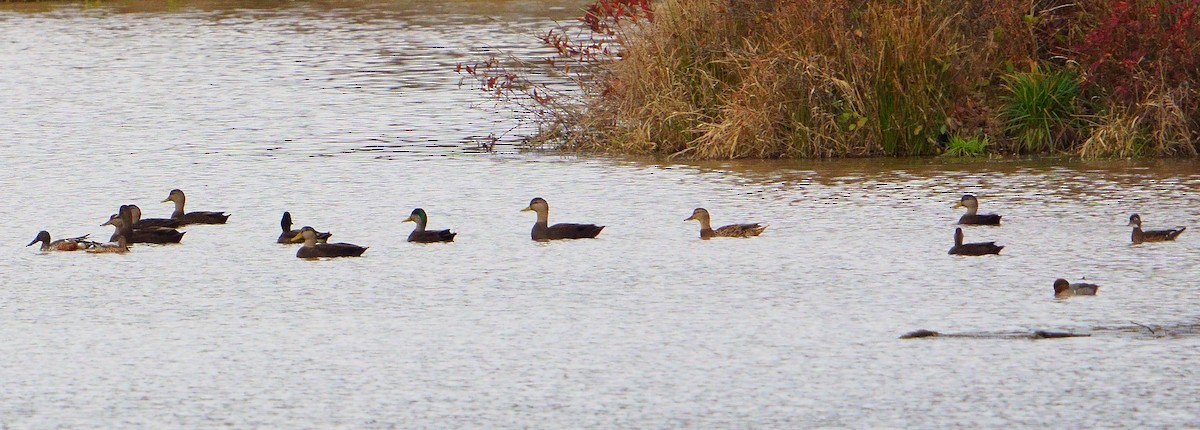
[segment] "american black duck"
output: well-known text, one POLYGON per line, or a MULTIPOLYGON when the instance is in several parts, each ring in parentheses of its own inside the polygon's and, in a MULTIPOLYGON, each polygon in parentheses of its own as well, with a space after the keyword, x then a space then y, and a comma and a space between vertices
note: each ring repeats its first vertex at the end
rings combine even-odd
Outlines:
POLYGON ((142 229, 154 227, 176 228, 184 224, 181 220, 170 218, 142 218, 142 212, 137 205, 129 205, 133 221, 133 229, 142 229))
POLYGON ((304 244, 297 252, 296 257, 301 258, 340 257, 359 257, 369 248, 347 243, 318 243, 318 233, 314 228, 306 226, 301 229, 299 234, 296 235, 293 240, 297 240, 302 239, 304 244))
POLYGON ((128 243, 151 243, 156 244, 179 243, 186 232, 181 232, 174 229, 162 227, 152 227, 141 229, 137 229, 126 227, 132 225, 132 210, 129 205, 122 205, 118 213, 110 216, 109 220, 101 226, 112 225, 117 229, 110 238, 109 242, 117 242, 119 236, 124 236, 128 243))
POLYGON ((549 206, 545 199, 538 197, 531 200, 530 204, 521 211, 534 211, 537 215, 537 220, 531 231, 532 240, 539 241, 566 239, 595 238, 605 226, 590 224, 561 223, 553 225, 548 225, 548 216, 549 206))
POLYGON ((1000 225, 1001 216, 994 214, 977 214, 978 208, 978 200, 974 195, 968 194, 964 194, 959 201, 954 206, 955 208, 962 207, 967 207, 967 213, 960 217, 958 224, 965 225, 1000 225))
POLYGON ((206 211, 184 212, 186 197, 180 189, 175 189, 170 192, 168 197, 162 202, 174 202, 175 209, 170 218, 181 221, 181 225, 194 224, 225 224, 230 215, 219 211, 206 211))
POLYGON ((994 254, 999 254, 1004 247, 996 245, 995 242, 963 243, 964 236, 961 228, 956 228, 954 239, 955 245, 949 250, 948 254, 954 255, 975 256, 994 254))

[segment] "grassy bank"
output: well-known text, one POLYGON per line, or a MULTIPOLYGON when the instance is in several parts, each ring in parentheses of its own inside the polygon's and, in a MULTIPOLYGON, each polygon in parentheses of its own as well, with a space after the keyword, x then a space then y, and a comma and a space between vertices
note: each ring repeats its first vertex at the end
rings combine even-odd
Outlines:
POLYGON ((1195 156, 1200 133, 1200 7, 1191 1, 1147 0, 1080 2, 1024 0, 961 1, 957 0, 834 1, 800 0, 600 0, 585 13, 584 30, 554 29, 542 40, 560 53, 556 61, 540 63, 546 70, 505 68, 502 59, 468 67, 463 72, 480 79, 484 88, 533 111, 544 133, 533 138, 572 150, 717 158, 843 157, 924 155, 985 156, 992 154, 1063 153, 1090 157, 1195 156), (580 91, 562 92, 526 77, 531 73, 542 78, 546 73, 572 79, 580 91))

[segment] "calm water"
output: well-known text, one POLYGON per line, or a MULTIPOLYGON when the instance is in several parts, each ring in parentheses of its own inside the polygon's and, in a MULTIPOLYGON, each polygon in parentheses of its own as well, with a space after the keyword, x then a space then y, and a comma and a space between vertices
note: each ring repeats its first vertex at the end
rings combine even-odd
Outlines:
POLYGON ((0 422, 4 427, 555 428, 1049 427, 1200 427, 1199 338, 1200 231, 1188 231, 1175 243, 1130 246, 1125 219, 1138 211, 1151 227, 1198 224, 1200 171, 1194 163, 943 162, 936 160, 684 164, 637 160, 478 152, 470 139, 510 129, 513 115, 460 84, 452 66, 494 48, 533 57, 534 36, 554 19, 569 20, 581 2, 409 2, 241 3, 155 4, 117 3, 91 8, 39 4, 0 12, 0 230, 9 245, 0 247, 0 422), (23 246, 39 231, 107 238, 112 229, 98 226, 122 203, 138 203, 151 218, 170 214, 162 200, 173 187, 188 191, 190 209, 233 212, 227 226, 190 226, 181 246, 138 246, 129 255, 45 254, 23 246), (343 240, 372 247, 361 259, 301 261, 293 248, 274 244, 282 210, 343 240), (980 194, 983 211, 1006 215, 1003 228, 968 227, 966 240, 1007 244, 1002 257, 947 257, 958 212, 950 207, 963 191, 980 194), (535 195, 550 200, 552 220, 607 224, 598 240, 537 244, 527 239, 534 216, 517 212, 535 195), (698 225, 682 222, 697 205, 710 209, 716 224, 757 221, 771 224, 763 237, 745 240, 698 241, 698 225), (461 232, 453 245, 412 245, 403 241, 412 224, 398 224, 417 205, 429 211, 432 226, 461 232), (1055 301, 1050 284, 1058 276, 1102 284, 1099 296, 1055 301), (1091 333, 1093 337, 1038 341, 1012 338, 1038 329, 1091 333), (905 340, 896 337, 919 327, 972 337, 905 340))

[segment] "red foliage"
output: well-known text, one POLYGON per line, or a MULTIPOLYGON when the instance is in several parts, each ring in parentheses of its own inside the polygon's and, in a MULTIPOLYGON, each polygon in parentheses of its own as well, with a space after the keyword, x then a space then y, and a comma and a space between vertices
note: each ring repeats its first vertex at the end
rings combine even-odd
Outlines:
MULTIPOLYGON (((573 63, 576 67, 612 61, 618 58, 623 40, 620 36, 621 26, 625 23, 652 22, 654 15, 650 0, 595 0, 578 20, 583 23, 583 28, 553 28, 538 39, 556 51, 558 58, 549 58, 546 62, 552 69, 561 65, 562 73, 570 73, 573 63)), ((456 73, 475 79, 480 85, 480 89, 497 97, 523 104, 530 102, 539 107, 550 107, 556 100, 556 92, 543 84, 528 80, 529 70, 511 70, 513 63, 520 63, 519 59, 507 58, 504 62, 494 56, 473 64, 456 64, 456 73)), ((545 109, 532 109, 539 113, 546 113, 545 109)))
POLYGON ((598 0, 588 7, 585 14, 580 20, 587 25, 592 32, 612 36, 616 34, 616 28, 620 23, 622 19, 633 21, 644 19, 648 21, 653 21, 653 11, 649 0, 598 0))
POLYGON ((1098 22, 1074 48, 1087 72, 1087 83, 1110 89, 1118 101, 1135 104, 1155 88, 1174 88, 1184 85, 1197 86, 1200 82, 1200 15, 1200 2, 1189 0, 1120 0, 1104 3, 1108 9, 1100 13, 1098 22))

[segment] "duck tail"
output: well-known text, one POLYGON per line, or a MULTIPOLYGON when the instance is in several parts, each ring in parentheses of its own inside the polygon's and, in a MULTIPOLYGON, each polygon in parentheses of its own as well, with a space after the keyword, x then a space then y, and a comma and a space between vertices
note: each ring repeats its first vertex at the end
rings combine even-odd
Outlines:
POLYGON ((1186 227, 1179 227, 1178 229, 1170 233, 1169 238, 1173 240, 1181 234, 1186 230, 1186 227))

